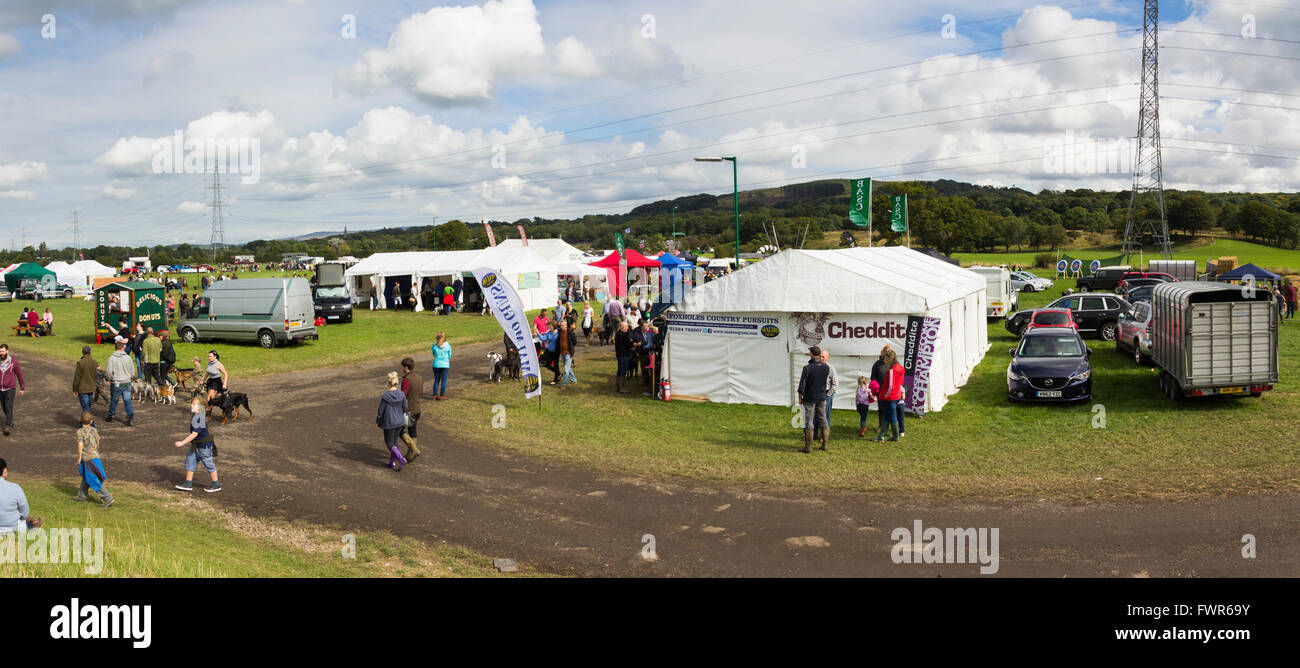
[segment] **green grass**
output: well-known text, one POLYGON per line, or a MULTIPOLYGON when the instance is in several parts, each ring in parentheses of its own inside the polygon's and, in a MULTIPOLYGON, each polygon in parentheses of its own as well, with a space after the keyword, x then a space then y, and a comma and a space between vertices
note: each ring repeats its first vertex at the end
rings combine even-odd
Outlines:
MULTIPOLYGON (((454 400, 467 409, 443 414, 443 426, 492 447, 622 474, 652 474, 815 490, 828 489, 996 500, 1018 497, 1084 501, 1188 497, 1202 495, 1300 489, 1300 400, 1292 374, 1300 360, 1300 321, 1282 326, 1281 383, 1261 399, 1206 399, 1176 404, 1159 393, 1156 371, 1136 365, 1109 344, 1092 339, 1095 399, 1085 405, 1012 405, 1005 397, 1006 352, 1017 340, 997 321, 989 324, 990 349, 968 382, 942 411, 920 419, 908 417, 906 438, 896 444, 875 444, 857 436, 857 413, 835 410, 830 453, 799 454, 800 432, 791 426, 791 408, 762 406, 654 401, 639 395, 613 395, 613 361, 609 347, 598 353, 580 346, 575 371, 581 383, 568 391, 545 385, 542 401, 524 401, 518 384, 474 385, 458 391, 454 400), (494 404, 505 406, 505 428, 493 429, 494 404), (1094 428, 1094 403, 1105 408, 1105 428, 1094 428)), ((1044 304, 1057 293, 1022 295, 1022 308, 1044 304)))
MULTIPOLYGON (((106 509, 96 502, 76 503, 72 499, 76 492, 75 479, 53 480, 11 475, 10 480, 22 485, 34 515, 45 518, 44 528, 103 528, 102 568, 96 573, 86 571, 87 563, 37 564, 0 563, 0 577, 280 577, 497 577, 490 559, 462 548, 398 537, 386 532, 374 532, 256 519, 224 509, 198 496, 110 480, 109 488, 117 498, 114 506, 106 509), (355 538, 355 557, 344 557, 345 535, 355 538)), ((521 564, 522 574, 537 574, 521 564)))
MULTIPOLYGON (((179 366, 189 367, 191 358, 198 356, 206 364, 206 352, 211 349, 217 349, 223 362, 234 378, 341 365, 362 361, 429 351, 437 331, 444 331, 453 346, 497 340, 501 338, 501 330, 494 317, 462 314, 436 316, 429 312, 415 313, 408 311, 370 311, 363 308, 354 311, 354 322, 328 325, 318 328, 320 340, 280 345, 271 349, 261 349, 255 341, 201 341, 195 344, 183 343, 171 332, 179 366)), ((44 300, 38 304, 30 299, 0 303, 0 323, 8 323, 0 332, 0 341, 7 342, 17 355, 32 354, 73 361, 80 357, 82 345, 91 344, 96 358, 103 363, 111 353, 111 344, 94 345, 93 326, 93 302, 62 298, 44 300), (55 337, 13 337, 12 327, 24 307, 35 307, 42 313, 48 306, 54 315, 55 337)))
MULTIPOLYGON (((1251 263, 1284 275, 1300 273, 1300 250, 1290 250, 1244 241, 1220 238, 1205 244, 1206 239, 1200 239, 1196 243, 1174 246, 1173 259, 1197 261, 1198 272, 1204 272, 1206 260, 1226 256, 1237 256, 1239 264, 1251 263)), ((1027 267, 1032 266, 1036 255, 1046 251, 1028 251, 1008 253, 956 253, 952 255, 964 264, 1021 264, 1027 267)), ((1069 255, 1085 260, 1110 258, 1120 254, 1117 246, 1111 248, 1066 251, 1069 255)), ((1146 254, 1145 260, 1160 259, 1158 255, 1146 254)))

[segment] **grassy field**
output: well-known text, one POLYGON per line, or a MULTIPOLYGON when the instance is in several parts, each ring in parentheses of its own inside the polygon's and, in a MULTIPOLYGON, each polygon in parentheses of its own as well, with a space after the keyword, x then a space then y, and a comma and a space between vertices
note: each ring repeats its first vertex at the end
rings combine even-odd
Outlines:
MULTIPOLYGON (((178 364, 188 367, 190 358, 197 356, 206 364, 206 351, 213 349, 219 351, 223 363, 234 377, 250 377, 265 374, 333 366, 429 350, 438 331, 444 331, 453 346, 501 339, 501 330, 494 317, 462 314, 436 316, 429 312, 415 313, 408 311, 370 311, 363 308, 355 311, 354 322, 328 325, 318 328, 320 339, 262 350, 255 341, 201 341, 195 344, 182 343, 171 330, 178 364)), ((0 332, 0 341, 6 342, 18 354, 34 354, 73 361, 80 357, 82 345, 91 344, 95 349, 94 356, 103 363, 111 353, 111 344, 94 345, 93 326, 93 303, 76 298, 66 299, 45 299, 38 304, 30 299, 0 303, 0 323, 9 323, 0 332), (12 327, 24 307, 35 307, 42 313, 48 306, 54 315, 55 337, 13 337, 12 327)))
MULTIPOLYGON (((969 381, 942 411, 920 419, 908 418, 906 436, 900 443, 876 444, 857 436, 857 412, 834 410, 830 453, 799 454, 800 434, 792 425, 790 408, 656 401, 637 395, 613 395, 613 361, 610 348, 578 349, 577 386, 566 391, 546 385, 542 401, 524 401, 519 386, 478 384, 458 391, 455 401, 469 408, 442 417, 449 430, 493 447, 618 473, 675 476, 806 489, 830 489, 998 500, 1014 497, 1085 501, 1190 497, 1200 495, 1300 489, 1300 398, 1293 374, 1300 360, 1300 321, 1282 326, 1281 383, 1261 399, 1213 399, 1176 404, 1159 393, 1156 372, 1116 353, 1114 346, 1093 339, 1094 400, 1082 406, 1012 405, 1005 397, 1006 352, 1016 342, 999 321, 989 324, 990 350, 969 381), (504 406, 505 428, 493 428, 494 405, 504 406), (1105 428, 1094 428, 1094 403, 1105 409, 1105 428)), ((1043 305, 1055 293, 1023 295, 1022 308, 1043 305)))
MULTIPOLYGON (((1206 259, 1216 259, 1222 256, 1236 256, 1240 265, 1251 261, 1261 267, 1283 274, 1300 274, 1300 250, 1288 250, 1250 242, 1219 238, 1210 243, 1208 239, 1203 239, 1194 244, 1174 246, 1173 259, 1197 261, 1198 272, 1204 272, 1206 259)), ((964 264, 1021 264, 1027 267, 1032 266, 1036 255, 1044 251, 1031 251, 1016 253, 956 253, 952 255, 964 264)), ((1118 248, 1065 251, 1072 256, 1085 260, 1110 258, 1119 254, 1118 248)), ((1159 259, 1159 256, 1147 255, 1146 260, 1159 259)), ((1040 275, 1051 276, 1040 271, 1040 275)))
MULTIPOLYGON (((0 577, 238 577, 498 577, 490 558, 457 547, 429 544, 383 532, 373 533, 257 519, 231 512, 195 496, 109 480, 117 502, 108 509, 96 503, 76 503, 72 499, 76 492, 74 476, 62 481, 11 475, 10 480, 23 486, 34 515, 44 517, 46 528, 103 528, 102 562, 99 569, 88 563, 37 564, 0 562, 0 577), (345 535, 354 537, 354 557, 344 556, 345 535)), ((521 564, 521 575, 537 575, 521 564)))

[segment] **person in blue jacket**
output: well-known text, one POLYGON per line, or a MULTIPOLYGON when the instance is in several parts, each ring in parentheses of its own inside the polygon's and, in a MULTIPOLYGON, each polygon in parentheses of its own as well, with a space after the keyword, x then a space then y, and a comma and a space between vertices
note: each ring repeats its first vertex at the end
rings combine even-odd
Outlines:
POLYGON ((440 331, 436 334, 435 341, 432 347, 433 360, 432 364, 433 378, 433 398, 438 401, 445 399, 447 379, 449 371, 450 361, 452 357, 452 347, 447 342, 445 333, 440 331))

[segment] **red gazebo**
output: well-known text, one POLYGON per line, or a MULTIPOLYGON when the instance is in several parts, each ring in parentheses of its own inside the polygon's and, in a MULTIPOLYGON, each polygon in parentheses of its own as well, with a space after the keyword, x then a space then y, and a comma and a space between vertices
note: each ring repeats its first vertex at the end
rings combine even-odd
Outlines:
MULTIPOLYGON (((626 276, 619 277, 618 272, 620 265, 620 257, 616 251, 595 262, 589 263, 589 266, 607 269, 607 283, 611 288, 615 297, 626 297, 626 276)), ((646 257, 634 249, 626 249, 625 251, 628 268, 642 267, 647 268, 656 268, 661 266, 660 261, 646 257)))

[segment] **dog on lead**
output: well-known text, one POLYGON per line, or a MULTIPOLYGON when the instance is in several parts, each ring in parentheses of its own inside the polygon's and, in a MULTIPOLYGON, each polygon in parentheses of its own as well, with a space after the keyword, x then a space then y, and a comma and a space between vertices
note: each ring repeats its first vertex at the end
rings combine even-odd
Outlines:
POLYGON ((155 387, 152 382, 143 380, 137 378, 131 381, 131 389, 133 399, 141 401, 148 400, 156 400, 157 396, 157 392, 155 387))
POLYGON ((504 358, 498 353, 493 351, 486 354, 489 364, 489 382, 499 384, 501 380, 505 367, 504 358))
POLYGON ((183 369, 179 367, 173 367, 172 372, 176 378, 176 385, 183 390, 188 389, 186 386, 189 381, 194 380, 199 386, 198 379, 202 378, 202 368, 200 358, 194 357, 192 361, 193 368, 189 369, 183 369))
POLYGON ((519 380, 521 376, 521 363, 519 354, 517 350, 512 348, 507 350, 503 363, 506 371, 510 379, 515 380, 519 380))
POLYGON ((219 394, 207 405, 207 413, 210 418, 212 408, 216 407, 222 409, 222 420, 221 424, 225 424, 229 421, 237 421, 239 416, 239 409, 241 405, 248 414, 248 420, 252 420, 253 414, 249 405, 247 394, 227 391, 219 394))
POLYGON ((156 398, 154 399, 155 403, 162 403, 165 405, 175 405, 175 385, 168 383, 157 386, 156 398))

